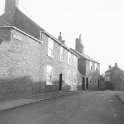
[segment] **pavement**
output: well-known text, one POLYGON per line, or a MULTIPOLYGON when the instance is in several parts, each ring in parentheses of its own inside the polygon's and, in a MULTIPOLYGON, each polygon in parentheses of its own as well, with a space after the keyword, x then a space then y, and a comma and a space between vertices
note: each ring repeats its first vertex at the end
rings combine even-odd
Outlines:
MULTIPOLYGON (((15 108, 29 104, 31 104, 42 101, 52 99, 54 99, 58 97, 67 96, 79 93, 88 93, 88 91, 60 91, 58 92, 53 92, 38 94, 38 95, 33 97, 32 99, 30 98, 23 98, 12 100, 0 102, 0 111, 2 111, 15 108)), ((122 103, 124 104, 124 91, 115 91, 114 93, 118 100, 122 103)), ((113 93, 112 91, 107 91, 105 92, 113 93)))
POLYGON ((54 92, 42 93, 35 96, 34 95, 32 99, 30 98, 25 98, 27 99, 23 98, 16 99, 5 101, 0 101, 0 111, 3 111, 19 107, 26 105, 31 104, 38 102, 40 102, 46 100, 54 99, 58 97, 68 96, 71 95, 79 93, 79 91, 57 91, 59 92, 54 92))
POLYGON ((118 100, 116 96, 115 97, 116 92, 108 91, 95 91, 93 92, 88 92, 84 93, 80 92, 74 95, 70 94, 69 96, 65 97, 53 98, 50 100, 45 100, 31 104, 26 105, 5 111, 0 111, 0 124, 124 124, 124 105, 118 100))
POLYGON ((115 94, 118 99, 119 101, 120 99, 120 102, 124 104, 124 91, 117 91, 115 94))

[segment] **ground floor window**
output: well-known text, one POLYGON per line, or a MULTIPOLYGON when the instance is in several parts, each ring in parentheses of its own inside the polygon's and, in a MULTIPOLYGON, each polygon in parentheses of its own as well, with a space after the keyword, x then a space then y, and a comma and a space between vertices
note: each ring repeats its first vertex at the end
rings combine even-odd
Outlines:
POLYGON ((46 68, 46 84, 48 85, 52 85, 52 81, 53 71, 53 67, 49 65, 47 65, 46 68))

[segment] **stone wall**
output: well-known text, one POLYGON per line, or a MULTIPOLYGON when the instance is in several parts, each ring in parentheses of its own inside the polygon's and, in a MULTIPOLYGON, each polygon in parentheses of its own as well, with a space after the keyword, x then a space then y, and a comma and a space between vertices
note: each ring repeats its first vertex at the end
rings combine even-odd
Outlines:
MULTIPOLYGON (((6 96, 9 94, 18 94, 23 95, 23 93, 30 94, 38 93, 43 91, 53 91, 58 90, 59 80, 59 76, 62 72, 63 76, 63 90, 65 85, 66 84, 70 85, 70 89, 76 89, 77 77, 77 67, 72 64, 67 64, 67 50, 65 50, 65 61, 60 61, 59 58, 60 58, 59 53, 60 47, 55 41, 54 46, 55 46, 54 51, 54 57, 53 58, 48 56, 47 53, 47 39, 42 42, 41 42, 34 40, 26 35, 15 30, 7 30, 8 39, 4 38, 4 40, 0 45, 0 59, 1 57, 0 66, 0 88, 1 98, 2 96, 6 96), (46 85, 46 66, 50 64, 53 68, 53 74, 52 79, 53 85, 49 86, 50 85, 46 85), (67 72, 70 71, 70 77, 67 77, 67 72)), ((0 35, 3 36, 5 32, 0 31, 0 35)), ((77 65, 77 63, 74 64, 77 65)))

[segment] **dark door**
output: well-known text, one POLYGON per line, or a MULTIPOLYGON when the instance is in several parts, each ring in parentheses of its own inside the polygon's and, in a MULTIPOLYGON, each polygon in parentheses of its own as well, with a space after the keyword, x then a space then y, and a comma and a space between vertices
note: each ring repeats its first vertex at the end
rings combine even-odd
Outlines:
POLYGON ((62 90, 62 72, 59 76, 59 90, 62 90))
POLYGON ((85 77, 83 77, 82 80, 82 90, 85 90, 85 77))
POLYGON ((98 89, 100 84, 99 85, 100 82, 98 78, 98 89))
POLYGON ((86 78, 86 88, 88 91, 88 78, 86 78))

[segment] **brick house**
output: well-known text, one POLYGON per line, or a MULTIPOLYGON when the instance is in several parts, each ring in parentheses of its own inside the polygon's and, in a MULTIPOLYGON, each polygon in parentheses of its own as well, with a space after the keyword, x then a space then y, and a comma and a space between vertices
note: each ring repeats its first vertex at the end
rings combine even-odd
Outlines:
MULTIPOLYGON (((78 55, 68 48, 64 44, 63 40, 57 39, 46 31, 46 30, 42 28, 25 15, 19 10, 17 5, 16 0, 6 0, 5 8, 5 12, 0 18, 0 55, 1 59, 0 64, 0 92, 1 96, 8 94, 19 94, 24 95, 21 93, 35 93, 44 91, 67 90, 77 90, 77 80, 78 82, 77 75, 78 71, 77 67, 78 55)), ((59 38, 61 37, 63 36, 59 36, 59 38)))
POLYGON ((100 63, 99 63, 88 56, 84 53, 84 46, 82 44, 81 35, 79 35, 79 38, 76 38, 75 45, 76 43, 75 50, 72 50, 79 55, 78 60, 78 72, 79 70, 78 77, 79 82, 78 85, 79 89, 86 90, 84 89, 91 90, 95 90, 99 88, 100 70, 100 63))
POLYGON ((119 68, 117 63, 115 63, 114 67, 109 66, 109 68, 105 73, 106 88, 112 90, 124 90, 124 71, 123 70, 119 68))

